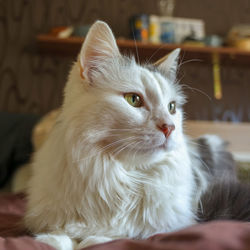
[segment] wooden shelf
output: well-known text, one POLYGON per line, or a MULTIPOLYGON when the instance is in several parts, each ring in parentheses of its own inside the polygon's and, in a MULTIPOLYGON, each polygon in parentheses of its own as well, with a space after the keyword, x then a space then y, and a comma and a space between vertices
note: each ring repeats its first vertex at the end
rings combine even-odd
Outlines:
MULTIPOLYGON (((210 63, 213 54, 219 54, 222 63, 227 64, 237 63, 241 65, 244 64, 250 65, 250 51, 240 50, 236 48, 230 47, 221 47, 217 48, 209 47, 199 47, 183 45, 173 44, 161 44, 143 43, 137 41, 136 44, 140 60, 140 61, 144 61, 149 59, 153 61, 157 60, 168 53, 172 50, 176 48, 181 48, 183 56, 185 60, 196 59, 202 62, 210 63)), ((79 52, 82 43, 84 39, 80 37, 71 37, 63 39, 47 34, 42 34, 37 36, 37 43, 39 51, 43 53, 55 54, 63 56, 76 56, 79 52)), ((124 40, 118 39, 117 43, 122 53, 128 54, 132 53, 136 55, 136 51, 135 42, 132 40, 124 40)))

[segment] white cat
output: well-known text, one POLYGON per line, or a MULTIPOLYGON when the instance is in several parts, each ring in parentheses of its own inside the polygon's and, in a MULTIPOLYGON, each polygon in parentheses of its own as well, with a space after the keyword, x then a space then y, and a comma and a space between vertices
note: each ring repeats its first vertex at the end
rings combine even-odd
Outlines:
POLYGON ((175 82, 179 49, 174 50, 165 60, 161 60, 156 67, 137 65, 134 59, 125 57, 120 54, 114 37, 109 27, 103 22, 97 21, 91 28, 83 45, 77 62, 73 65, 65 90, 65 96, 62 111, 54 128, 48 139, 34 157, 33 172, 29 187, 28 206, 25 221, 28 228, 37 235, 37 239, 53 246, 58 249, 77 249, 88 245, 120 238, 130 238, 143 239, 157 233, 173 231, 194 223, 198 194, 207 186, 202 171, 194 168, 187 145, 187 140, 183 133, 182 124, 183 117, 182 106, 185 100, 180 88, 175 82), (194 170, 203 182, 201 190, 197 191, 194 175, 194 170))

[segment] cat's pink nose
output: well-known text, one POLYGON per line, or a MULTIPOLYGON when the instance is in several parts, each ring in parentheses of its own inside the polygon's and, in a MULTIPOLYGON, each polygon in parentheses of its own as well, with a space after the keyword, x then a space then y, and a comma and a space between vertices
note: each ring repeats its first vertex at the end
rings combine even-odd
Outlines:
POLYGON ((164 125, 163 123, 160 127, 159 125, 158 127, 164 134, 166 138, 168 138, 172 132, 174 129, 175 131, 175 125, 169 125, 164 123, 164 125))

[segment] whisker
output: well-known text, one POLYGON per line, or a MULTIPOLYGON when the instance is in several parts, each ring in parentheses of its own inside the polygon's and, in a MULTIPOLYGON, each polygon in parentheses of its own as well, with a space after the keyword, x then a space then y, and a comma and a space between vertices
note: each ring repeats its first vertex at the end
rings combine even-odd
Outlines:
POLYGON ((209 168, 209 167, 200 157, 198 158, 201 163, 207 170, 211 175, 212 173, 211 172, 211 168, 209 168))
POLYGON ((185 57, 185 53, 187 52, 183 51, 182 52, 180 60, 179 58, 179 63, 177 69, 176 75, 178 75, 180 71, 180 66, 181 66, 183 62, 185 57))
POLYGON ((139 150, 137 147, 139 147, 137 146, 141 144, 141 141, 138 141, 135 145, 134 147, 135 151, 134 149, 133 159, 135 160, 137 154, 139 150))
POLYGON ((134 29, 132 24, 131 27, 133 38, 136 51, 136 55, 138 63, 140 64, 139 56, 138 49, 135 37, 134 33, 134 29))
POLYGON ((149 58, 148 60, 147 58, 146 64, 149 64, 151 60, 153 57, 154 56, 162 49, 163 49, 165 45, 163 44, 157 48, 149 58))
POLYGON ((208 98, 210 102, 212 102, 212 98, 207 94, 203 91, 199 89, 192 87, 190 87, 190 86, 186 84, 182 84, 182 87, 185 88, 189 89, 193 91, 196 91, 202 94, 208 98))
POLYGON ((182 62, 177 66, 180 67, 188 63, 193 62, 201 62, 204 60, 198 59, 189 59, 191 60, 187 60, 182 62))
POLYGON ((204 211, 202 201, 203 200, 199 199, 200 210, 203 215, 204 213, 204 211))
POLYGON ((91 158, 97 155, 98 154, 105 153, 105 151, 113 146, 114 146, 122 142, 127 141, 128 141, 134 138, 134 136, 130 136, 132 137, 129 137, 118 140, 106 145, 106 146, 103 147, 98 149, 98 151, 96 151, 91 155, 88 156, 81 159, 77 159, 79 160, 74 162, 78 162, 86 160, 91 158))
POLYGON ((135 145, 132 147, 131 150, 134 150, 133 152, 133 159, 135 159, 136 155, 138 151, 137 146, 141 144, 141 141, 137 141, 137 143, 135 143, 135 145), (134 149, 135 149, 135 150, 134 149))
POLYGON ((192 152, 189 153, 194 156, 198 161, 199 159, 199 161, 202 165, 203 166, 207 169, 207 170, 211 175, 211 168, 209 168, 209 166, 205 163, 207 162, 203 161, 199 155, 192 152))
POLYGON ((199 142, 196 141, 196 139, 192 140, 189 140, 188 143, 189 144, 201 147, 202 148, 207 148, 207 146, 199 143, 199 142))
POLYGON ((113 155, 116 156, 124 150, 130 146, 134 144, 132 143, 136 143, 134 142, 132 142, 126 145, 122 145, 115 150, 114 149, 113 155))

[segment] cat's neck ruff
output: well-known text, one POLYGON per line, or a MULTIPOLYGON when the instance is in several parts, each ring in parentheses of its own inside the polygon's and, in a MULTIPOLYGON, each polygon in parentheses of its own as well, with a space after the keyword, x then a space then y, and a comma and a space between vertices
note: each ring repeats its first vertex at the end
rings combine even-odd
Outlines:
MULTIPOLYGON (((142 163, 139 165, 131 165, 126 162, 122 162, 117 160, 108 154, 100 154, 92 152, 87 152, 83 153, 83 158, 85 154, 89 159, 84 158, 77 163, 75 169, 80 170, 81 176, 81 182, 84 183, 84 192, 90 202, 97 199, 100 211, 105 207, 105 215, 109 215, 112 221, 111 214, 120 217, 120 220, 114 220, 116 224, 112 226, 129 237, 145 238, 155 233, 170 231, 192 224, 194 220, 191 204, 191 199, 194 182, 192 174, 190 160, 184 144, 179 150, 171 153, 167 153, 165 158, 157 160, 150 164, 142 163), (136 228, 131 225, 136 222, 137 226, 136 228), (137 214, 140 209, 141 215, 137 214), (94 157, 88 157, 94 154, 94 157)), ((89 214, 88 209, 81 212, 87 215, 87 224, 96 219, 94 214, 89 214)))

